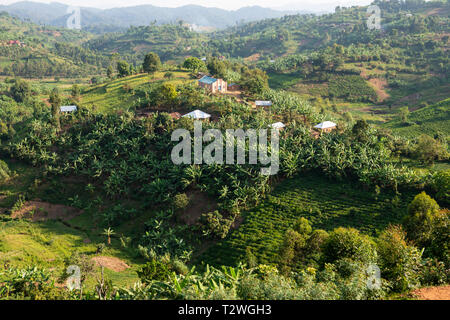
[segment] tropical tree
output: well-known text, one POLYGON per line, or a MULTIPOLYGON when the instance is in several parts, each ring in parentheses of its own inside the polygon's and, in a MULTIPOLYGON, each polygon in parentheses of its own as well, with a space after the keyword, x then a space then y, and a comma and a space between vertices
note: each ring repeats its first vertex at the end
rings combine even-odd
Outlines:
POLYGON ((160 58, 156 53, 152 52, 146 54, 144 58, 143 66, 143 70, 148 73, 150 74, 155 72, 159 70, 161 67, 161 63, 160 58))
POLYGON ((114 230, 109 227, 108 229, 104 229, 103 235, 107 236, 107 241, 108 245, 111 245, 111 236, 115 234, 114 230))
POLYGON ((71 89, 71 95, 74 100, 79 100, 81 92, 81 91, 78 85, 76 84, 74 84, 71 89))
POLYGON ((190 70, 194 73, 196 73, 199 71, 205 70, 206 68, 206 67, 205 63, 201 60, 195 57, 190 57, 186 59, 183 64, 183 67, 190 70))
POLYGON ((16 79, 10 89, 11 94, 14 99, 15 100, 20 103, 25 101, 27 97, 29 97, 31 90, 29 84, 25 81, 20 79, 16 79))
POLYGON ((62 99, 61 99, 58 88, 56 86, 52 91, 49 98, 49 101, 52 107, 52 121, 59 131, 60 129, 60 108, 62 99))
POLYGON ((114 75, 114 71, 112 66, 110 64, 107 69, 107 77, 110 79, 112 79, 114 75))
POLYGON ((125 61, 121 60, 117 62, 117 70, 120 78, 121 77, 125 77, 130 75, 131 74, 131 70, 130 65, 125 61))
POLYGON ((415 197, 408 207, 408 214, 405 219, 405 227, 409 239, 415 241, 418 245, 425 246, 429 243, 433 230, 435 217, 438 215, 440 208, 436 201, 424 192, 423 192, 415 196, 415 197))

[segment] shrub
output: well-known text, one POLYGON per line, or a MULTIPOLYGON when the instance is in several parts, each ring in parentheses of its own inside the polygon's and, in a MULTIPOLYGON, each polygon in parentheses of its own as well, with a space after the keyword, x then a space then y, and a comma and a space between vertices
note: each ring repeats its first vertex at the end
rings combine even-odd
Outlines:
POLYGON ((408 238, 414 241, 419 245, 424 246, 429 243, 431 237, 433 226, 433 219, 439 211, 439 206, 436 201, 429 196, 424 192, 423 192, 415 196, 414 200, 408 205, 408 213, 404 223, 408 238))
POLYGON ((55 287, 54 282, 51 280, 50 275, 45 269, 41 269, 34 266, 23 269, 11 268, 0 274, 0 283, 3 283, 0 287, 0 299, 20 299, 43 300, 59 300, 68 299, 68 295, 67 291, 55 287))
POLYGON ((168 265, 158 260, 154 259, 144 265, 137 273, 142 283, 147 284, 153 281, 166 281, 171 273, 171 270, 168 265))
POLYGON ((415 154, 416 158, 423 162, 423 163, 428 165, 433 164, 436 159, 446 158, 446 153, 444 148, 440 142, 425 134, 424 134, 419 137, 417 145, 415 150, 415 154))
POLYGON ((184 210, 189 204, 189 200, 188 196, 184 193, 180 193, 180 194, 175 195, 173 202, 174 209, 177 210, 184 210))
POLYGON ((4 161, 0 160, 0 182, 2 182, 9 178, 11 175, 12 174, 11 171, 8 166, 4 161))
POLYGON ((421 270, 420 275, 420 281, 423 286, 436 286, 443 285, 450 282, 450 269, 446 267, 444 263, 435 259, 427 259, 424 264, 421 270))
POLYGON ((25 101, 30 95, 31 94, 31 90, 30 86, 27 82, 23 80, 17 79, 11 87, 10 89, 11 95, 14 99, 16 101, 20 103, 25 101))
POLYGON ((446 205, 450 205, 450 170, 446 170, 444 171, 440 171, 434 174, 433 176, 432 183, 432 187, 436 193, 436 199, 446 205))
POLYGON ((401 226, 389 226, 386 230, 382 232, 377 242, 377 248, 379 260, 379 264, 383 278, 391 282, 393 290, 401 292, 416 287, 419 283, 419 278, 418 273, 420 266, 421 258, 421 254, 417 248, 407 244, 406 239, 406 235, 401 226))
POLYGON ((203 233, 204 235, 209 236, 217 237, 221 239, 225 238, 229 231, 233 221, 229 219, 223 218, 221 214, 216 210, 216 211, 208 213, 202 215, 200 221, 202 225, 203 233))
POLYGON ((323 255, 324 262, 331 263, 341 259, 346 258, 368 264, 376 261, 376 251, 374 242, 367 236, 359 233, 359 231, 353 228, 346 228, 340 227, 331 232, 324 245, 324 257, 323 255))

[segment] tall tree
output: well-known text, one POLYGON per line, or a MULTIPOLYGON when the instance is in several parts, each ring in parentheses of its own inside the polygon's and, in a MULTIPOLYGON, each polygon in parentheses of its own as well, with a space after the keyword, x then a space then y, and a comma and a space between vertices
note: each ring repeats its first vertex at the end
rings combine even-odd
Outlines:
POLYGON ((122 60, 117 62, 117 70, 120 78, 121 77, 125 77, 131 74, 131 72, 130 65, 125 61, 122 60))
POLYGON ((201 60, 195 57, 188 57, 184 62, 183 67, 190 70, 195 73, 202 70, 206 69, 206 67, 205 63, 201 60))
POLYGON ((114 78, 113 77, 114 71, 111 65, 109 67, 108 65, 107 72, 107 77, 110 79, 114 78))
POLYGON ((60 107, 62 99, 61 99, 58 88, 56 86, 52 91, 49 98, 49 101, 52 107, 52 121, 59 131, 60 129, 60 107))
POLYGON ((160 58, 156 53, 152 52, 150 52, 145 56, 143 64, 143 70, 148 73, 150 74, 155 72, 159 70, 161 67, 161 63, 160 58))
POLYGON ((28 82, 24 81, 25 80, 16 79, 13 85, 11 86, 10 91, 11 94, 14 99, 15 100, 20 103, 20 102, 24 102, 31 92, 30 86, 29 86, 28 82))
POLYGON ((71 95, 74 100, 78 101, 80 98, 81 91, 78 85, 76 84, 74 84, 71 89, 71 95))

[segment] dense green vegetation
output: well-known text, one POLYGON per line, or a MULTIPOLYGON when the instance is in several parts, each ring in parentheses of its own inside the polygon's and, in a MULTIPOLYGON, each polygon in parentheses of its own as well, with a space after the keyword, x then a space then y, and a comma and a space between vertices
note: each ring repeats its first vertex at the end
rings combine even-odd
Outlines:
POLYGON ((399 134, 409 137, 416 137, 419 135, 424 133, 433 136, 441 135, 448 138, 450 137, 450 98, 433 105, 425 107, 410 113, 407 117, 406 122, 399 119, 394 120, 385 124, 386 127, 394 130, 399 134))
POLYGON ((282 182, 267 199, 254 209, 243 214, 244 221, 238 230, 232 233, 229 238, 212 247, 200 258, 211 264, 220 265, 234 265, 246 257, 246 251, 250 250, 254 255, 259 263, 268 264, 276 262, 279 249, 286 231, 290 227, 301 217, 307 218, 315 228, 331 230, 340 226, 355 228, 372 235, 384 229, 390 224, 400 223, 405 213, 407 204, 412 200, 411 191, 407 191, 400 195, 387 191, 381 192, 377 194, 375 190, 366 190, 354 187, 350 184, 342 181, 322 177, 312 174, 306 176, 296 177, 282 182))
MULTIPOLYGON (((377 2, 385 10, 383 31, 365 29, 365 8, 338 8, 334 14, 289 16, 246 24, 209 34, 199 34, 182 25, 132 27, 126 32, 98 36, 55 28, 49 29, 1 15, 2 40, 20 39, 28 45, 0 47, 0 73, 11 76, 0 82, 0 258, 6 268, 0 272, 0 299, 382 299, 423 286, 449 284, 449 166, 448 37, 447 3, 415 1, 377 2), (171 157, 174 130, 188 129, 193 143, 194 120, 179 115, 199 109, 213 116, 202 123, 204 130, 217 128, 224 138, 226 129, 264 129, 281 120, 286 126, 280 133, 279 152, 269 146, 268 155, 279 155, 279 169, 273 177, 260 174, 264 164, 174 164, 171 157), (198 71, 239 84, 239 91, 216 95, 197 85, 198 71), (65 269, 73 263, 84 267, 83 289, 70 292, 50 282, 63 283, 69 275, 65 269), (371 263, 381 267, 381 286, 373 290, 366 285, 371 263), (324 120, 338 123, 332 132, 319 132, 313 127, 324 120), (254 100, 271 100, 271 108, 253 107, 254 100), (109 259, 100 279, 94 279, 102 260, 109 259), (17 77, 36 78, 63 76, 65 80, 24 80, 17 77), (61 113, 60 105, 77 105, 76 112, 61 113), (46 60, 32 59, 38 51, 46 60), (420 96, 410 97, 416 89, 420 96)), ((251 142, 243 141, 247 152, 251 142)))

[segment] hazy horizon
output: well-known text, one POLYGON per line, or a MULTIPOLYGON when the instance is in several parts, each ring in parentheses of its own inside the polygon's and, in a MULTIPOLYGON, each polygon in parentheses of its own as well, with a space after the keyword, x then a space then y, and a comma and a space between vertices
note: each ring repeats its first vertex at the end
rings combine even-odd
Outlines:
MULTIPOLYGON (((102 9, 107 9, 121 7, 129 7, 141 5, 152 5, 160 7, 179 7, 187 5, 198 5, 206 7, 213 7, 228 10, 236 10, 244 7, 253 6, 258 6, 280 10, 299 10, 312 11, 329 10, 333 9, 337 6, 365 5, 370 4, 373 0, 276 0, 248 0, 244 1, 240 0, 228 0, 225 4, 221 1, 215 0, 125 0, 56 0, 31 0, 27 2, 54 3, 59 3, 82 7, 90 7, 102 9)), ((0 4, 7 5, 25 1, 21 0, 0 0, 0 4)))

